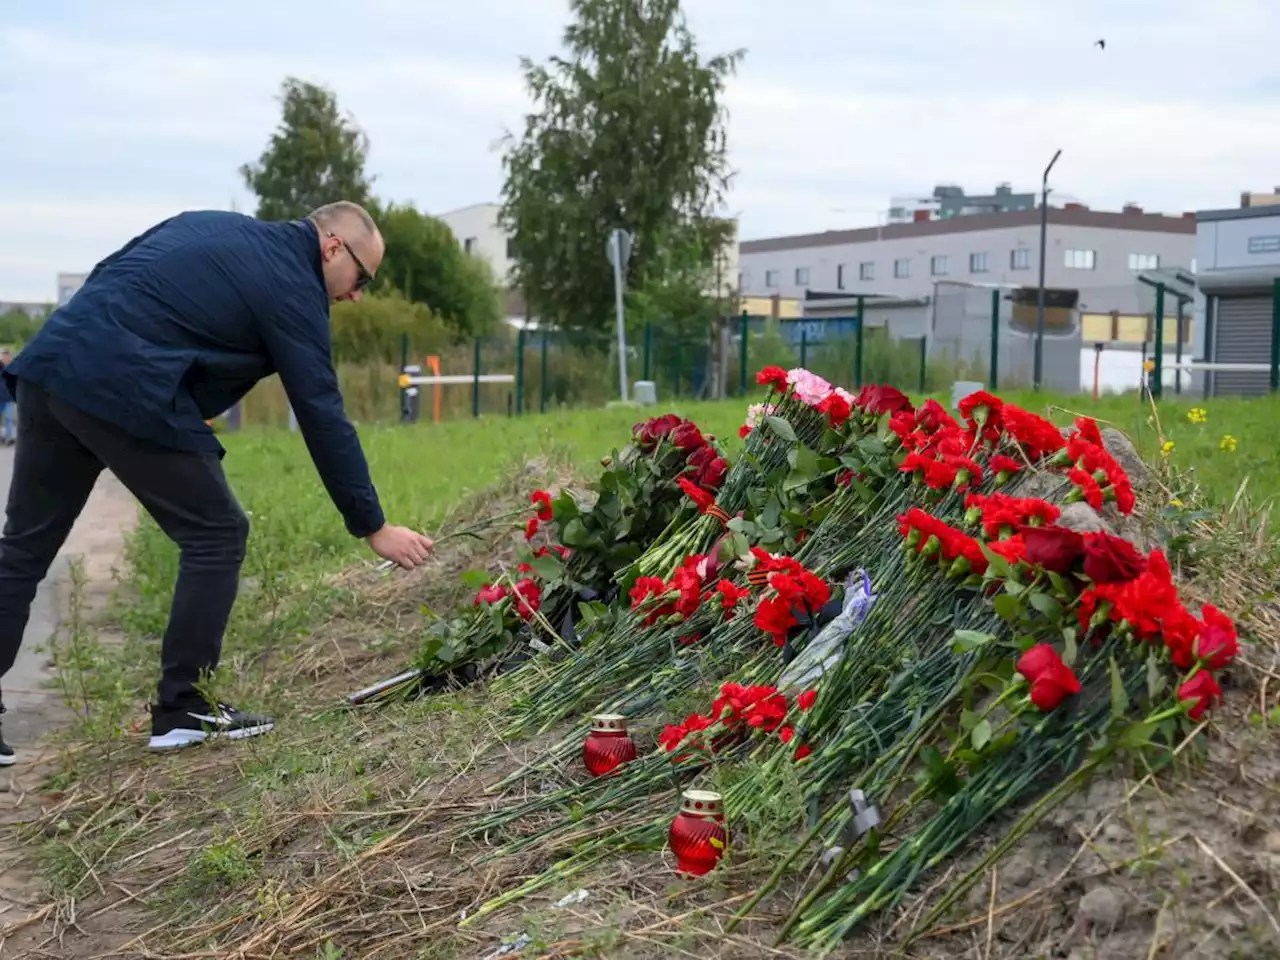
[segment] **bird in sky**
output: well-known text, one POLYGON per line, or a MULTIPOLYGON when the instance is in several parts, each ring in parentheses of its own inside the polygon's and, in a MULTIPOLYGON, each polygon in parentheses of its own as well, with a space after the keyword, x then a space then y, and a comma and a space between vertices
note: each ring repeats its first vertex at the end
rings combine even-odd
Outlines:
POLYGON ((1100 39, 1095 42, 1095 46, 1099 47, 1101 49, 1105 50, 1106 44, 1105 39, 1100 39))

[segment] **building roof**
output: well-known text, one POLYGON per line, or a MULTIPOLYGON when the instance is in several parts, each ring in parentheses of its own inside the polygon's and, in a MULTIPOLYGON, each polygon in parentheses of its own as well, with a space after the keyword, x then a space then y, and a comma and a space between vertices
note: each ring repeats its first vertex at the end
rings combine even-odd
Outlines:
POLYGON ((1280 206, 1274 205, 1262 205, 1260 206, 1196 211, 1196 220, 1200 222, 1207 222, 1280 216, 1280 206))
MULTIPOLYGON (((740 246, 740 254, 748 254, 862 243, 903 238, 1003 229, 1039 225, 1041 213, 1038 209, 988 214, 977 214, 941 220, 886 224, 881 226, 744 241, 740 246)), ((1049 224, 1195 235, 1196 217, 1185 215, 1176 217, 1138 212, 1110 212, 1050 207, 1048 213, 1049 224)))

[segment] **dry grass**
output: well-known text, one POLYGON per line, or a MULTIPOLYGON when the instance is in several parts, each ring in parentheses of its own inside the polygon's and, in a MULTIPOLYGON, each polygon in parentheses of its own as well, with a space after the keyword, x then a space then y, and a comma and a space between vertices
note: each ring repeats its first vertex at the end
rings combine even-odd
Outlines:
MULTIPOLYGON (((676 882, 663 850, 634 851, 466 925, 481 904, 549 868, 565 850, 542 849, 505 860, 479 862, 504 838, 463 838, 467 826, 487 811, 578 777, 572 768, 542 779, 525 778, 515 794, 493 795, 491 785, 532 763, 557 732, 528 742, 504 743, 496 731, 502 705, 482 687, 370 710, 326 706, 356 687, 397 671, 424 617, 422 606, 447 610, 461 599, 456 574, 479 563, 511 564, 511 542, 457 541, 442 549, 439 565, 417 575, 381 577, 366 567, 349 570, 324 586, 337 597, 331 618, 270 671, 301 705, 271 738, 159 759, 147 755, 137 737, 108 754, 91 744, 75 747, 76 781, 56 777, 23 805, 23 820, 9 828, 10 863, 38 863, 48 896, 24 924, 0 928, 0 956, 203 958, 484 958, 523 933, 520 955, 547 957, 793 957, 801 954, 773 936, 793 905, 803 878, 787 881, 730 934, 725 928, 772 864, 744 861, 697 883, 676 882)), ((1249 642, 1222 710, 1178 747, 1175 763, 1160 772, 1118 769, 1055 812, 950 917, 903 952, 900 941, 945 886, 983 855, 977 848, 934 877, 916 898, 847 942, 840 956, 941 958, 1280 957, 1280 742, 1280 613, 1273 598, 1277 569, 1271 536, 1243 495, 1224 508, 1187 514, 1185 543, 1175 550, 1186 597, 1211 600, 1238 617, 1249 642)), ((453 512, 445 529, 520 501, 545 462, 514 474, 453 512)), ((583 821, 577 840, 650 821, 673 803, 674 794, 660 795, 606 821, 583 821)), ((1165 472, 1153 478, 1143 497, 1148 516, 1188 491, 1184 479, 1165 472)))

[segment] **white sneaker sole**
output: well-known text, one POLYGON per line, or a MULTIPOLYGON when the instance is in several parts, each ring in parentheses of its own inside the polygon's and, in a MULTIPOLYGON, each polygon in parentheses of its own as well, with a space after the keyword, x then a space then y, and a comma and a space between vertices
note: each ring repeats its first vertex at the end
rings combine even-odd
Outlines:
POLYGON ((2 767, 14 765, 17 761, 17 757, 14 755, 0 755, 0 767, 2 767))
POLYGON ((203 730, 183 729, 176 729, 162 735, 152 735, 149 742, 149 749, 156 751, 174 750, 197 745, 210 740, 225 738, 231 740, 245 739, 266 734, 274 729, 274 722, 254 726, 235 729, 224 732, 208 732, 203 730))

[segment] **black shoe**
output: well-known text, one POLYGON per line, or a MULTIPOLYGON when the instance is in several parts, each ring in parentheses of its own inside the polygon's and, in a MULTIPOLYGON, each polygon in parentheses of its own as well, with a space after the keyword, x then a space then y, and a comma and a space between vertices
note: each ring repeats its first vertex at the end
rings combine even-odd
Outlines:
POLYGON ((226 704, 216 704, 211 706, 175 707, 152 706, 152 732, 149 744, 150 749, 158 751, 170 750, 195 745, 212 739, 223 738, 236 740, 259 736, 274 729, 274 720, 266 716, 244 713, 226 704))
MULTIPOLYGON (((16 763, 16 756, 12 748, 7 745, 0 733, 0 767, 12 765, 16 763)), ((0 714, 5 713, 5 708, 0 703, 0 714)))

